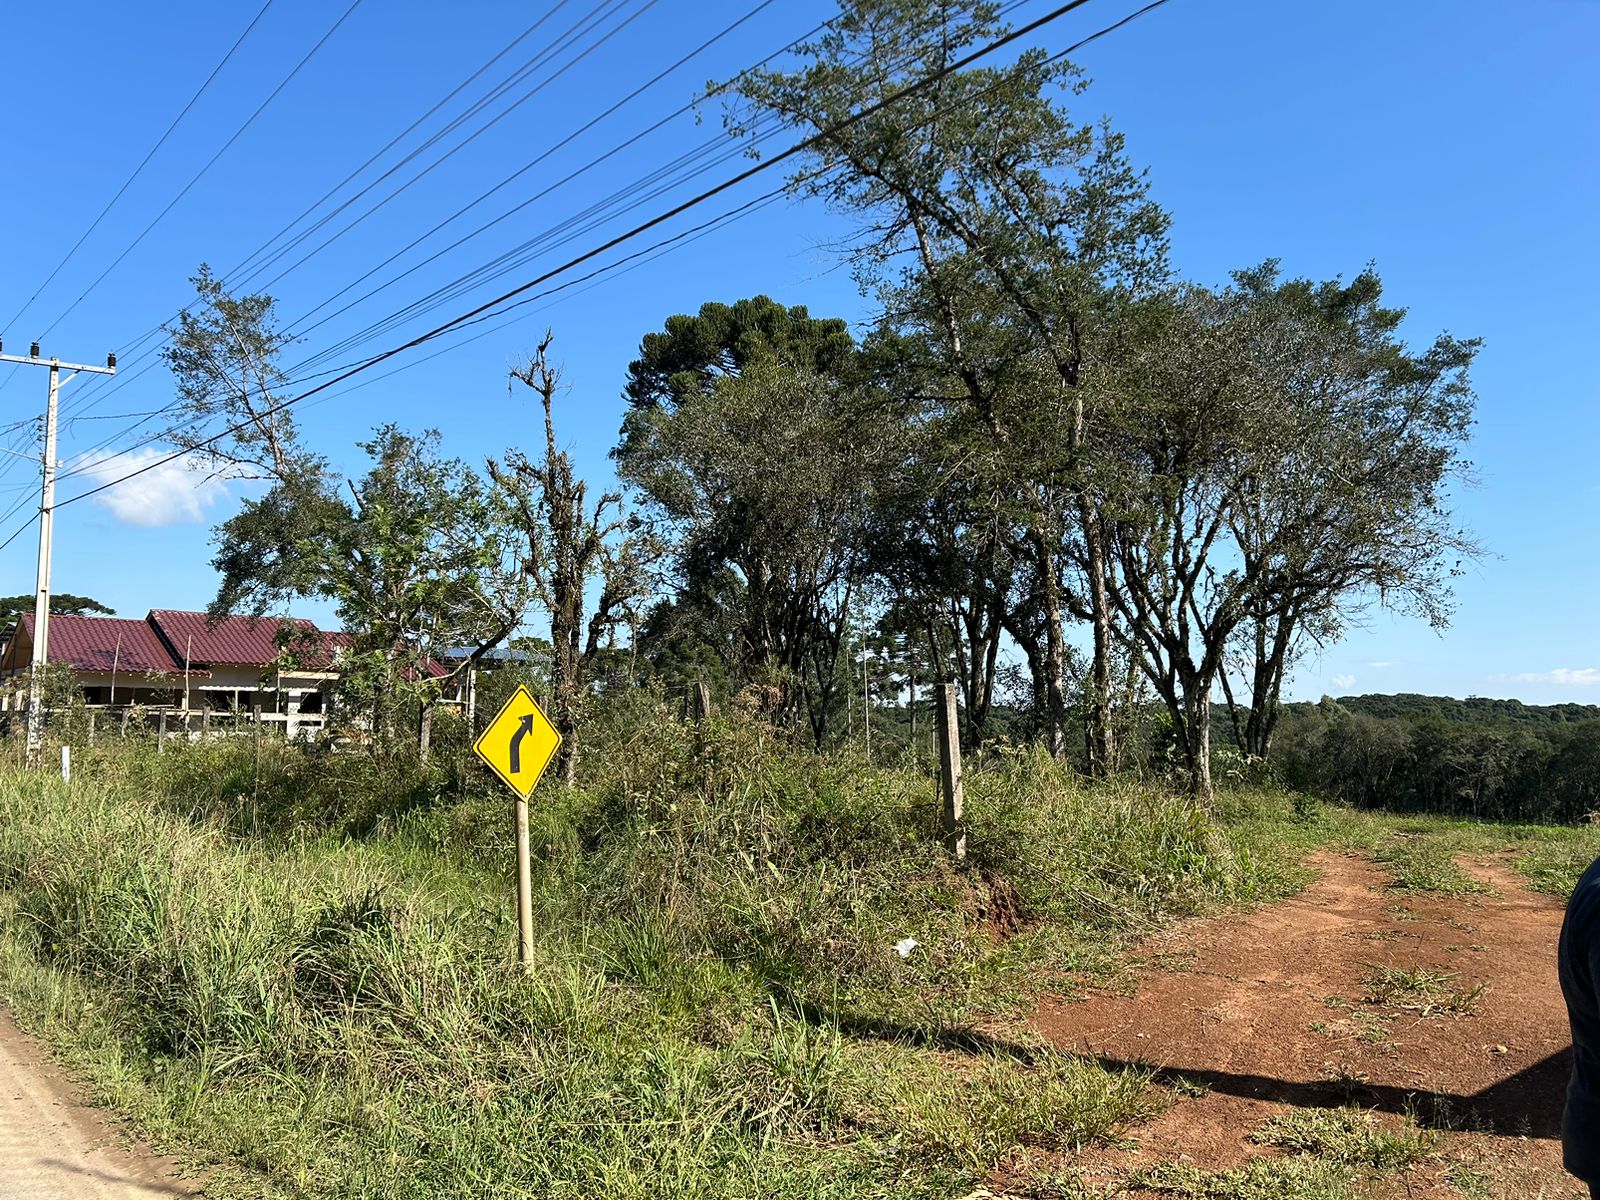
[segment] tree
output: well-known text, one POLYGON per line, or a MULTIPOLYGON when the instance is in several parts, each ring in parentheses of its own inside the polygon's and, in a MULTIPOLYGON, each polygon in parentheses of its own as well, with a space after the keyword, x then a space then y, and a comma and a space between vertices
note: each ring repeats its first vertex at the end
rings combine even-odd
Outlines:
POLYGON ((175 445, 231 475, 285 480, 323 462, 300 444, 293 418, 277 391, 285 379, 278 365, 279 354, 294 340, 277 330, 273 298, 260 294, 234 298, 203 263, 190 281, 196 289, 196 302, 180 312, 177 323, 162 328, 171 341, 160 353, 177 381, 179 403, 167 436, 175 445))
POLYGON ((386 424, 360 446, 373 464, 361 478, 343 481, 321 471, 280 481, 260 500, 246 500, 238 514, 217 528, 214 564, 223 578, 211 610, 219 615, 241 608, 260 614, 291 596, 315 596, 333 601, 351 642, 341 662, 340 700, 369 717, 380 750, 394 744, 399 710, 415 703, 423 714, 419 746, 426 755, 428 717, 443 687, 513 631, 526 605, 526 590, 517 569, 507 569, 509 534, 480 479, 459 460, 439 457, 437 432, 412 435, 386 424), (438 665, 436 648, 473 646, 466 659, 447 669, 438 665))
POLYGON ((1421 352, 1409 349, 1397 335, 1405 311, 1382 306, 1382 281, 1370 267, 1349 281, 1280 280, 1274 261, 1234 275, 1233 302, 1248 330, 1260 386, 1276 395, 1268 459, 1230 513, 1231 534, 1254 580, 1241 629, 1246 638, 1243 676, 1250 702, 1242 721, 1230 688, 1227 699, 1241 746, 1248 754, 1265 759, 1281 707, 1281 683, 1304 647, 1329 641, 1371 601, 1406 612, 1442 629, 1451 617, 1451 579, 1479 547, 1451 518, 1446 488, 1467 470, 1461 454, 1472 424, 1474 400, 1467 374, 1481 343, 1441 334, 1421 352))
POLYGON ((811 317, 804 306, 787 307, 762 294, 728 304, 708 302, 694 315, 680 314, 668 318, 663 331, 645 334, 638 358, 630 364, 624 394, 631 408, 616 456, 623 461, 632 455, 632 436, 645 434, 651 413, 671 411, 685 398, 703 391, 717 378, 737 375, 755 361, 778 361, 826 375, 843 374, 856 353, 855 344, 843 319, 811 317))
POLYGON ((956 680, 962 694, 963 741, 972 748, 984 741, 997 678, 997 668, 1017 567, 1004 526, 1009 521, 988 477, 956 467, 961 453, 938 419, 909 429, 901 458, 877 497, 868 542, 871 566, 887 597, 884 626, 905 636, 919 646, 925 685, 946 677, 956 680))
POLYGON ((570 784, 574 779, 579 750, 576 723, 597 664, 620 625, 637 625, 637 603, 651 588, 652 543, 649 537, 624 515, 621 492, 606 491, 590 506, 585 482, 575 477, 570 454, 558 448, 553 421, 554 396, 561 387, 560 373, 547 356, 553 337, 547 332, 529 364, 513 370, 510 376, 536 392, 544 415, 545 447, 541 461, 517 451, 487 465, 526 548, 522 568, 549 620, 551 652, 550 679, 554 723, 563 738, 556 765, 558 777, 570 784), (598 587, 592 610, 588 608, 590 586, 598 587))
POLYGON ((1209 797, 1211 697, 1243 629, 1253 657, 1254 716, 1242 729, 1245 748, 1257 754, 1269 743, 1279 688, 1298 636, 1316 635, 1365 599, 1412 607, 1437 624, 1448 618, 1447 577, 1471 543, 1450 524, 1444 486, 1460 468, 1459 449, 1470 424, 1472 398, 1465 375, 1477 345, 1442 336, 1421 353, 1412 353, 1393 335, 1401 314, 1377 306, 1381 286, 1370 271, 1349 284, 1278 284, 1270 263, 1218 293, 1187 286, 1144 306, 1135 349, 1102 379, 1116 452, 1100 485, 1121 587, 1116 592, 1122 631, 1169 712, 1195 795, 1209 797))
POLYGON ((1086 466, 1094 451, 1082 384, 1102 348, 1112 343, 1119 297, 1165 278, 1165 215, 1148 199, 1145 179, 1128 162, 1121 137, 1107 126, 1075 123, 1055 98, 1077 86, 1076 69, 1040 51, 1025 51, 1011 64, 943 74, 936 85, 872 109, 913 82, 946 71, 961 55, 1003 32, 996 5, 923 4, 912 0, 853 0, 822 38, 801 48, 812 63, 794 72, 758 71, 742 76, 736 87, 745 107, 729 111, 730 131, 740 137, 768 114, 819 138, 792 186, 862 220, 854 258, 863 280, 879 285, 891 313, 901 313, 939 347, 950 398, 972 410, 997 448, 1002 478, 1018 482, 1019 550, 1031 557, 1042 631, 1036 674, 1048 694, 1053 749, 1063 753, 1068 664, 1063 558, 1074 550, 1083 586, 1079 605, 1093 628, 1091 764, 1104 771, 1112 758, 1109 704, 1113 650, 1109 569, 1096 497, 1086 483, 1086 466), (1002 333, 1012 343, 1004 354, 985 353, 1002 333), (1018 370, 1032 376, 1026 386, 1010 386, 1018 370))
POLYGON ((628 396, 639 404, 627 416, 616 456, 622 476, 637 486, 674 550, 681 590, 674 609, 710 617, 707 640, 717 629, 732 631, 735 679, 779 686, 785 718, 805 721, 817 746, 827 741, 838 702, 846 624, 866 575, 873 498, 887 464, 896 427, 877 396, 855 379, 853 344, 842 321, 820 320, 760 297, 731 306, 706 305, 698 318, 672 318, 665 334, 648 336, 631 371, 628 396))
MULTIPOLYGON (((49 597, 49 610, 52 615, 98 615, 115 616, 115 610, 91 598, 67 593, 51 593, 49 597)), ((0 598, 0 626, 9 625, 23 615, 34 613, 36 597, 32 593, 10 597, 0 598)))

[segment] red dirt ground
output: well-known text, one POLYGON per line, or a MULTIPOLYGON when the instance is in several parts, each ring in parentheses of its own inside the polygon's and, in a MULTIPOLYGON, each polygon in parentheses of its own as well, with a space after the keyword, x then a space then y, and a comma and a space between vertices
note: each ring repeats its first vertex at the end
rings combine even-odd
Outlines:
POLYGON ((1418 1124, 1446 1130, 1436 1155, 1380 1186, 1382 1196, 1460 1197, 1443 1179, 1453 1163, 1468 1167, 1487 1183, 1489 1194, 1512 1199, 1584 1195, 1560 1168, 1559 1121, 1570 1060, 1569 1030, 1554 968, 1562 905, 1528 890, 1502 858, 1460 859, 1462 867, 1496 891, 1463 897, 1396 891, 1383 871, 1365 859, 1322 851, 1308 860, 1322 878, 1292 900, 1251 913, 1190 922, 1142 947, 1144 968, 1120 990, 1042 1004, 1033 1021, 1038 1033, 1058 1045, 1117 1063, 1142 1063, 1205 1088, 1202 1095, 1177 1098, 1165 1114, 1131 1133, 1132 1148, 1090 1151, 1077 1162, 1088 1183, 1115 1186, 1135 1166, 1176 1159, 1208 1170, 1235 1167, 1252 1155, 1276 1153, 1246 1140, 1268 1119, 1295 1106, 1329 1107, 1351 1102, 1390 1115, 1414 1112, 1418 1124), (1377 1003, 1362 980, 1381 966, 1452 973, 1447 990, 1464 994, 1484 985, 1467 1013, 1423 1013, 1400 998, 1377 1003))

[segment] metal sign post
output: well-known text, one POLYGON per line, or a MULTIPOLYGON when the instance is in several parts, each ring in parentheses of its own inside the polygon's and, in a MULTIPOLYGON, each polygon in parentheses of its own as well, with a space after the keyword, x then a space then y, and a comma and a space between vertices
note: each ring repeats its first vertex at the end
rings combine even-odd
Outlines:
POLYGON ((475 753, 514 793, 519 943, 519 961, 526 969, 532 963, 531 867, 527 801, 544 770, 561 744, 561 736, 525 686, 520 686, 473 744, 475 753))

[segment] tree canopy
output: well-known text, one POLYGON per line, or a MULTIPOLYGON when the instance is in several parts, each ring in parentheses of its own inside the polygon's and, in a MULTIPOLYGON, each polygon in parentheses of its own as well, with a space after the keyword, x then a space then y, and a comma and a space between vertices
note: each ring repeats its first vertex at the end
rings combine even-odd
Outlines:
MULTIPOLYGON (((70 593, 51 592, 49 599, 49 610, 52 615, 115 615, 115 610, 91 598, 70 593)), ((8 625, 24 614, 30 614, 34 611, 36 598, 32 593, 9 597, 0 598, 0 624, 8 625)))
POLYGON ((1196 798, 1209 798, 1216 721, 1250 760, 1271 756, 1294 664, 1378 607, 1442 628, 1452 616, 1451 582, 1479 547, 1451 514, 1451 488, 1467 475, 1477 341, 1445 334, 1417 339, 1372 265, 1329 279, 1287 277, 1272 259, 1207 282, 1182 277, 1167 252, 1169 217, 1112 121, 1083 115, 1086 83, 1071 62, 1035 48, 954 70, 955 62, 1008 29, 998 5, 845 0, 838 17, 794 55, 717 87, 732 138, 778 127, 809 140, 788 181, 794 198, 827 205, 847 226, 839 252, 876 308, 860 328, 765 294, 707 302, 644 332, 621 380, 626 407, 612 456, 621 487, 588 486, 554 435, 560 379, 546 340, 514 373, 543 407, 544 446, 493 456, 481 473, 442 455, 436 438, 382 427, 364 447, 372 469, 349 480, 305 446, 277 395, 282 335, 269 296, 231 297, 202 266, 195 305, 171 329, 185 445, 272 484, 218 530, 219 608, 263 609, 295 595, 331 598, 391 682, 430 637, 478 647, 506 637, 533 610, 548 623, 548 685, 565 730, 604 686, 601 657, 629 655, 622 677, 760 696, 757 707, 783 731, 826 748, 879 705, 916 711, 918 684, 956 682, 968 745, 981 746, 1003 728, 1100 777, 1142 762, 1174 763, 1196 798))

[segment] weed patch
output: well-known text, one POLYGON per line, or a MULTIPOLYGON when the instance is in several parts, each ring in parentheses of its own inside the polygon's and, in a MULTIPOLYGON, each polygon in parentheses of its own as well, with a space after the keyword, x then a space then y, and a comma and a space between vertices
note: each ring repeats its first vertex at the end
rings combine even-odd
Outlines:
POLYGON ((1486 986, 1481 983, 1463 992, 1452 986, 1457 977, 1454 973, 1430 970, 1425 968, 1404 968, 1389 966, 1374 966, 1361 982, 1366 986, 1365 1002, 1416 1013, 1420 1018, 1469 1016, 1476 1011, 1486 986))
POLYGON ((1440 839, 1419 835, 1396 834, 1381 842, 1375 853, 1376 859, 1394 874, 1394 888, 1402 891, 1425 892, 1454 896, 1489 893, 1493 890, 1481 881, 1469 876, 1453 859, 1449 842, 1440 839))
POLYGON ((885 1136, 899 1135, 919 1151, 975 1168, 993 1168, 1021 1150, 1076 1150, 1153 1116, 1163 1107, 1147 1072, 1130 1069, 1110 1071, 1086 1059, 1042 1049, 1026 1065, 1005 1057, 990 1057, 933 1071, 905 1070, 893 1073, 879 1098, 879 1111, 890 1119, 885 1136))
POLYGON ((1130 1181, 1131 1187, 1186 1200, 1356 1200, 1357 1174, 1346 1165, 1303 1156, 1281 1158, 1254 1158, 1241 1168, 1212 1173, 1187 1164, 1167 1163, 1136 1173, 1130 1181))
POLYGON ((1403 1169, 1421 1160, 1437 1146, 1438 1135, 1417 1129, 1414 1125, 1392 1126, 1379 1121, 1372 1112, 1355 1109, 1301 1109, 1278 1115, 1250 1135, 1250 1141, 1295 1153, 1312 1155, 1333 1162, 1385 1171, 1403 1169))

